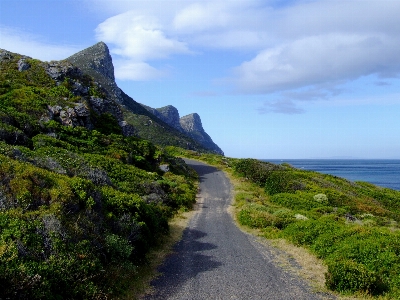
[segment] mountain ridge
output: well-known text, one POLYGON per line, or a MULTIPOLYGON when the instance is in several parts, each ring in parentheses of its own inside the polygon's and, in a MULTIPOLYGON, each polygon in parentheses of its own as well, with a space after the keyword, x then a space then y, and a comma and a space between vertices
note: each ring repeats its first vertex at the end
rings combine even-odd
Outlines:
POLYGON ((171 126, 181 132, 185 134, 193 139, 197 141, 207 148, 213 151, 214 153, 224 155, 224 152, 220 149, 218 145, 214 143, 210 136, 206 133, 202 125, 201 118, 197 113, 193 113, 180 117, 178 109, 171 105, 159 108, 152 108, 142 104, 147 110, 171 126))
MULTIPOLYGON (((158 246, 169 231, 168 220, 179 211, 190 209, 195 202, 197 193, 196 174, 185 164, 184 160, 170 154, 171 147, 164 149, 147 140, 136 137, 136 129, 125 121, 126 112, 93 77, 83 74, 82 70, 67 60, 46 62, 0 49, 0 299, 94 299, 123 298, 125 290, 136 290, 132 283, 137 277, 138 266, 148 263, 147 254, 152 247, 158 246)), ((151 120, 150 112, 140 122, 151 120)), ((160 122, 160 127, 169 125, 160 122)))
MULTIPOLYGON (((155 109, 137 102, 121 90, 115 82, 114 69, 110 52, 107 45, 103 41, 80 51, 65 59, 81 69, 83 73, 93 77, 108 93, 115 102, 122 106, 124 113, 124 117, 122 122, 126 122, 133 127, 136 135, 161 145, 172 145, 195 150, 205 150, 224 155, 223 151, 214 143, 210 137, 204 130, 200 122, 200 126, 196 126, 199 130, 195 132, 186 130, 182 127, 178 110, 171 105, 155 109), (166 137, 171 142, 161 140, 160 136, 166 137), (158 132, 155 135, 154 131, 158 132)), ((198 120, 190 122, 198 124, 198 120)))

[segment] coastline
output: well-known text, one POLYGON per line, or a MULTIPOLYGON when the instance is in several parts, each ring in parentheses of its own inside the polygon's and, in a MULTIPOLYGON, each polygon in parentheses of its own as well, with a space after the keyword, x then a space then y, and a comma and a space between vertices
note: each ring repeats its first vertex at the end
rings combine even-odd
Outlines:
POLYGON ((344 159, 260 159, 260 161, 269 162, 277 164, 287 163, 298 169, 309 170, 341 177, 353 181, 362 181, 371 183, 384 188, 388 188, 396 190, 400 190, 400 159, 349 159, 344 159))

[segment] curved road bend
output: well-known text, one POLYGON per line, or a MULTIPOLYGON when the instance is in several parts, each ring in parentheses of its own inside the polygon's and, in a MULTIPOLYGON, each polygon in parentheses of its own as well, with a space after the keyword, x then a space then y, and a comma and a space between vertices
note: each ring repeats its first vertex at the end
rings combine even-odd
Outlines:
POLYGON ((198 210, 190 221, 183 234, 181 241, 174 246, 174 253, 170 255, 159 269, 162 275, 151 283, 155 290, 152 295, 148 295, 143 299, 285 299, 307 300, 322 299, 317 295, 312 293, 309 288, 302 280, 291 275, 274 265, 273 256, 267 248, 256 241, 254 237, 241 231, 237 228, 228 212, 231 201, 231 186, 229 180, 222 171, 208 165, 192 160, 185 161, 196 170, 200 177, 200 197, 198 201, 198 210))

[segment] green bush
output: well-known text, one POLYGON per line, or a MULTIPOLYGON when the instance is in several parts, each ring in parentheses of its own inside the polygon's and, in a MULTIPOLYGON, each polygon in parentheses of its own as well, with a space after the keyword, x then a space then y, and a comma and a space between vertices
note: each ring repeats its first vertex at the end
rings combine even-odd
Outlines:
POLYGON ((254 228, 258 228, 275 227, 279 229, 283 229, 290 224, 296 221, 296 219, 293 212, 287 209, 279 209, 277 210, 269 209, 262 205, 256 204, 251 204, 246 206, 238 212, 237 217, 240 224, 248 226, 254 228))
POLYGON ((282 193, 274 194, 271 198, 270 196, 270 201, 272 202, 291 209, 296 210, 310 210, 314 208, 321 207, 322 205, 318 202, 313 200, 313 195, 308 193, 300 192, 302 193, 282 193))
POLYGON ((268 194, 273 195, 280 193, 284 193, 291 192, 292 190, 292 184, 291 180, 292 180, 290 172, 286 170, 273 170, 266 179, 265 182, 265 189, 268 194))
POLYGON ((105 237, 105 242, 107 254, 110 256, 110 260, 115 263, 116 262, 118 262, 122 260, 128 259, 132 252, 133 248, 129 241, 117 235, 113 234, 110 234, 105 237))
POLYGON ((317 220, 307 220, 302 222, 298 222, 291 224, 285 228, 283 232, 286 237, 290 240, 297 245, 312 245, 317 237, 323 234, 332 234, 338 231, 343 227, 340 223, 336 222, 333 216, 325 216, 317 220))
POLYGON ((274 226, 274 225, 277 221, 278 218, 272 214, 267 211, 262 210, 252 209, 251 207, 240 210, 237 216, 240 224, 248 226, 252 228, 264 228, 270 226, 274 226))
POLYGON ((114 134, 121 134, 121 128, 118 123, 117 119, 115 117, 108 113, 104 113, 99 116, 95 117, 95 121, 96 129, 103 134, 107 135, 114 134))
POLYGON ((349 226, 344 223, 334 222, 334 216, 290 224, 283 232, 286 237, 296 244, 309 246, 319 257, 324 259, 328 262, 329 270, 327 277, 327 286, 332 289, 342 292, 353 292, 357 291, 380 294, 386 291, 396 289, 396 277, 400 269, 400 234, 383 228, 373 228, 356 225, 349 226))
POLYGON ((272 214, 276 217, 275 223, 274 221, 273 226, 277 227, 278 229, 282 229, 287 227, 290 224, 296 221, 293 211, 286 209, 281 209, 276 211, 272 214))
POLYGON ((273 170, 280 169, 280 167, 276 165, 268 163, 264 163, 258 160, 254 159, 241 159, 236 162, 233 167, 236 173, 243 177, 245 177, 249 179, 253 182, 261 186, 263 186, 273 170))
POLYGON ((351 260, 342 260, 340 261, 334 261, 328 263, 328 271, 325 276, 326 280, 326 285, 329 289, 334 290, 341 292, 351 292, 353 293, 358 291, 371 293, 380 292, 381 286, 379 279, 374 272, 369 271, 365 266, 359 263, 355 262, 351 260))
POLYGON ((159 241, 159 237, 168 233, 168 219, 182 206, 190 206, 195 200, 196 188, 193 174, 183 161, 172 157, 149 142, 135 137, 123 137, 116 117, 110 114, 97 115, 91 110, 90 125, 94 125, 95 131, 84 127, 63 126, 58 118, 49 111, 49 106, 74 107, 76 103, 88 104, 91 95, 102 98, 109 97, 91 77, 83 76, 65 61, 56 63, 67 71, 61 82, 56 82, 46 72, 47 63, 25 58, 30 67, 22 72, 18 71, 18 62, 22 57, 16 54, 10 54, 7 59, 0 59, 0 287, 0 299, 92 299, 119 298, 135 274, 136 265, 144 262, 148 249, 159 241), (164 174, 158 167, 162 159, 171 163, 170 171, 164 174), (76 84, 84 85, 84 91, 76 91, 76 84))

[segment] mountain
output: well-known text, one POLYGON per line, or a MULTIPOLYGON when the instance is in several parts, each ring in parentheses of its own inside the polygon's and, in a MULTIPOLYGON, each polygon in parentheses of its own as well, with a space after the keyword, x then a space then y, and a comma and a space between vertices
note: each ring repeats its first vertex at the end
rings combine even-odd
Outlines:
MULTIPOLYGON (((25 56, 0 49, 0 299, 93 299, 124 298, 123 292, 131 289, 129 285, 137 275, 137 266, 147 262, 146 255, 151 247, 157 245, 168 232, 168 219, 182 208, 189 209, 196 200, 197 187, 194 181, 196 176, 182 159, 175 157, 146 140, 137 137, 137 128, 125 120, 128 109, 119 103, 126 99, 113 80, 112 64, 101 47, 94 47, 93 56, 86 61, 85 55, 76 58, 86 63, 86 70, 92 70, 97 79, 67 60, 44 62, 25 56)), ((191 141, 191 146, 206 151, 203 147, 157 118, 133 101, 131 106, 141 110, 149 128, 156 123, 178 141, 191 141)), ((129 111, 133 117, 138 116, 129 111)), ((154 135, 160 133, 153 130, 154 135)))
POLYGON ((186 134, 192 138, 199 142, 205 147, 209 149, 218 154, 223 154, 222 150, 214 143, 209 135, 204 131, 200 117, 197 113, 193 113, 180 118, 180 124, 186 134))
POLYGON ((119 104, 123 113, 123 119, 120 123, 124 126, 131 125, 136 135, 162 146, 172 145, 193 150, 211 152, 223 155, 222 151, 211 139, 201 126, 199 131, 188 131, 184 130, 180 123, 179 114, 177 109, 171 105, 158 109, 154 109, 139 103, 123 92, 116 84, 114 74, 114 68, 109 50, 105 43, 100 42, 67 58, 66 60, 79 68, 85 74, 90 76, 104 88, 114 102, 119 104))
POLYGON ((162 108, 153 108, 143 104, 141 104, 146 110, 170 126, 179 131, 183 133, 184 132, 181 126, 180 125, 179 118, 179 113, 177 109, 171 105, 166 106, 162 108))
POLYGON ((197 113, 193 113, 183 117, 180 117, 178 110, 174 106, 170 105, 160 108, 155 109, 142 104, 146 109, 157 117, 165 122, 172 127, 181 132, 185 133, 185 134, 198 142, 204 147, 208 149, 217 154, 224 155, 223 151, 214 143, 209 135, 204 131, 200 117, 197 113))

